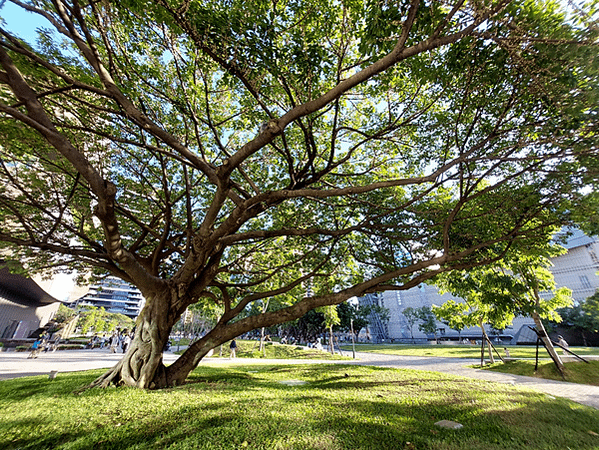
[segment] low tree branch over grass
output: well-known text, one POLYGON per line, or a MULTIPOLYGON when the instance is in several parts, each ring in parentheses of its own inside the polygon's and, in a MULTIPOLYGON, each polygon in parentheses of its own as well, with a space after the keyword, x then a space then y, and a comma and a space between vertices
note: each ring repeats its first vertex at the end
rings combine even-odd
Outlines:
POLYGON ((0 181, 0 242, 32 270, 62 265, 93 274, 111 273, 136 285, 146 298, 132 345, 122 361, 95 384, 123 384, 152 389, 180 384, 210 349, 248 331, 297 319, 311 309, 338 304, 353 296, 385 289, 406 289, 444 272, 496 262, 509 252, 545 240, 555 225, 566 223, 596 179, 596 34, 585 9, 562 11, 558 3, 522 1, 456 2, 403 1, 393 3, 304 1, 284 4, 260 1, 157 1, 123 0, 88 4, 77 1, 10 1, 49 21, 36 43, 25 43, 7 27, 0 28, 0 181), (162 351, 174 324, 188 306, 196 304, 224 311, 212 329, 168 368, 162 364, 162 351), (271 298, 276 308, 259 314, 252 305, 271 298))

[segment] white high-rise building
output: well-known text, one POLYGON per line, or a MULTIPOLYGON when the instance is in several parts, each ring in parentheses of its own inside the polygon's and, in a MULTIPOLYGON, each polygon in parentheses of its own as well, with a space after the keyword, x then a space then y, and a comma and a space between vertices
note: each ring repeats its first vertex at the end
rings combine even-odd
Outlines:
POLYGON ((138 316, 145 303, 145 299, 137 288, 115 277, 107 277, 97 284, 90 287, 88 294, 70 304, 71 307, 82 305, 90 305, 96 307, 103 307, 107 312, 123 314, 134 319, 138 316))

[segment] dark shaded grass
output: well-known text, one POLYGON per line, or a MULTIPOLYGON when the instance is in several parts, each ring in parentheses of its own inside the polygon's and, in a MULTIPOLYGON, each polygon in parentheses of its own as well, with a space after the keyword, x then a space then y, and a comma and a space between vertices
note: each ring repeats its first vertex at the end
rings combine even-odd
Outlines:
POLYGON ((171 389, 159 391, 144 391, 128 388, 95 389, 76 396, 72 391, 96 378, 102 371, 61 374, 53 382, 43 376, 0 381, 0 449, 139 449, 152 448, 187 449, 491 449, 595 449, 599 446, 599 415, 599 411, 564 400, 503 385, 426 372, 339 365, 279 366, 248 366, 239 367, 201 367, 192 373, 187 384, 171 389), (443 419, 454 420, 465 425, 460 431, 436 428, 433 423, 443 419), (304 385, 286 386, 281 381, 304 381, 304 385))

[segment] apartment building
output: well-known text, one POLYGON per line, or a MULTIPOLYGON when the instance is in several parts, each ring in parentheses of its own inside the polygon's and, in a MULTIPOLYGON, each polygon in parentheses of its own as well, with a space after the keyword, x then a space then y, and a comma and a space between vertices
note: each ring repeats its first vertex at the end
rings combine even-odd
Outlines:
POLYGON ((107 312, 123 314, 133 319, 137 317, 145 304, 145 300, 140 291, 133 286, 115 277, 108 277, 89 287, 89 291, 86 295, 69 304, 70 307, 83 306, 87 305, 104 308, 107 312))

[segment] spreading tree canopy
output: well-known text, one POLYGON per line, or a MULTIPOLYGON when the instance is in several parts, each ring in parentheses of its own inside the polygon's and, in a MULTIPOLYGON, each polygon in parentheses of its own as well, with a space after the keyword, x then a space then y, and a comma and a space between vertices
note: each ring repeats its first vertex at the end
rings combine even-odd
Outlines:
POLYGON ((0 235, 4 251, 34 270, 66 266, 93 275, 112 274, 136 285, 148 301, 138 319, 135 338, 123 360, 95 383, 157 388, 181 383, 210 349, 248 330, 294 320, 314 308, 336 304, 365 292, 410 288, 441 272, 478 266, 498 260, 511 249, 530 246, 568 218, 596 179, 597 31, 590 3, 561 8, 559 2, 523 0, 413 0, 387 1, 255 0, 125 0, 85 2, 78 0, 9 0, 48 21, 35 43, 24 41, 5 25, 0 30, 0 235), (162 350, 173 325, 189 305, 217 305, 224 311, 215 327, 167 368, 162 364, 162 350), (281 308, 247 314, 272 297, 281 308))

